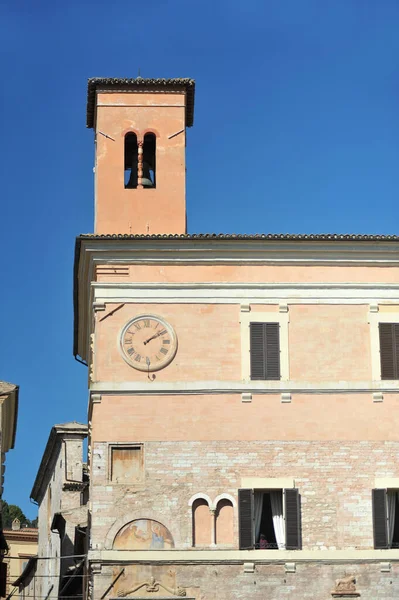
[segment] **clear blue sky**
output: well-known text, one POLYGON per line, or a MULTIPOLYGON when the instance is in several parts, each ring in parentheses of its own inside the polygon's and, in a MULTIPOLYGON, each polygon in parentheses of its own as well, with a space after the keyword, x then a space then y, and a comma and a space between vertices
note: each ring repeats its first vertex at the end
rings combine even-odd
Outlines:
POLYGON ((187 202, 189 232, 317 232, 398 233, 399 96, 399 3, 395 0, 201 0, 105 1, 5 0, 0 4, 1 90, 1 225, 0 378, 20 384, 20 407, 16 448, 8 454, 4 499, 20 505, 31 518, 36 508, 29 503, 29 495, 52 424, 72 420, 85 421, 87 408, 87 370, 72 358, 72 273, 75 235, 93 231, 93 132, 85 129, 86 80, 94 76, 135 77, 140 66, 142 77, 193 77, 197 83, 194 127, 188 131, 187 155, 188 159, 187 202))

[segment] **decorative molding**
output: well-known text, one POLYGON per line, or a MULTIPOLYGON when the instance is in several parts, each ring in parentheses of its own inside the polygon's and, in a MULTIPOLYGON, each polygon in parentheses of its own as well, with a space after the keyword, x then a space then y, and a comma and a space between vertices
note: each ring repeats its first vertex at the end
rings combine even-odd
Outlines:
POLYGON ((249 477, 241 477, 241 488, 252 489, 276 489, 295 488, 295 481, 293 477, 273 478, 249 477))
POLYGON ((91 393, 91 394, 90 398, 92 403, 101 403, 102 397, 102 395, 97 393, 91 393))
POLYGON ((250 312, 251 308, 249 304, 241 304, 240 310, 242 311, 240 312, 250 312))
POLYGON ((241 398, 242 402, 252 402, 252 394, 248 392, 245 392, 241 394, 241 398))
POLYGON ((380 572, 384 573, 390 573, 392 567, 390 562, 381 562, 380 565, 380 572))
POLYGON ((102 571, 102 563, 100 562, 92 562, 94 563, 90 563, 90 566, 91 574, 96 575, 96 574, 100 574, 102 571))
POLYGON ((160 588, 164 590, 173 596, 182 597, 186 597, 186 590, 181 587, 177 587, 176 589, 172 589, 157 581, 151 576, 150 581, 141 583, 137 585, 132 589, 128 590, 119 589, 117 594, 118 598, 124 598, 134 593, 143 588, 145 588, 146 593, 158 593, 160 590, 160 588))
MULTIPOLYGON (((237 304, 244 307, 256 304, 277 304, 289 308, 289 304, 354 304, 371 305, 380 304, 395 305, 399 304, 399 284, 352 284, 320 283, 316 284, 308 283, 250 283, 242 282, 226 283, 222 282, 218 283, 166 283, 162 282, 162 288, 158 282, 150 283, 125 282, 92 282, 95 299, 99 302, 116 303, 146 303, 152 300, 157 303, 208 303, 237 304)), ((243 312, 248 312, 245 308, 243 312)))
POLYGON ((208 505, 210 508, 213 504, 211 499, 207 494, 203 493, 200 492, 192 496, 188 502, 188 505, 190 508, 197 499, 201 499, 205 500, 208 504, 208 505))
POLYGON ((291 403, 291 393, 287 392, 281 394, 281 402, 284 403, 291 403))
POLYGON ((244 573, 254 573, 255 571, 255 563, 253 562, 244 562, 243 566, 244 568, 244 573))
POLYGON ((332 598, 351 598, 358 597, 361 595, 359 591, 356 590, 356 579, 355 575, 348 575, 344 577, 335 581, 335 589, 331 591, 332 598))
POLYGON ((232 564, 248 562, 281 564, 295 560, 296 564, 304 562, 325 563, 346 563, 350 565, 359 562, 379 564, 384 561, 388 562, 399 561, 399 549, 381 550, 294 550, 254 550, 214 549, 198 549, 192 548, 180 550, 176 548, 172 550, 89 550, 87 560, 96 562, 101 561, 118 564, 124 562, 142 563, 146 564, 154 562, 158 564, 183 563, 206 564, 232 564))
POLYGON ((378 489, 399 489, 399 477, 385 477, 383 478, 376 478, 375 481, 375 487, 378 489))
POLYGON ((93 304, 93 310, 96 312, 100 311, 104 311, 106 308, 106 303, 101 301, 94 301, 93 304))
POLYGON ((91 394, 107 394, 111 395, 118 394, 163 395, 173 395, 180 394, 184 395, 235 394, 250 393, 254 395, 272 394, 280 396, 281 393, 327 395, 334 394, 370 394, 375 392, 394 393, 399 393, 399 381, 356 381, 352 382, 346 381, 318 382, 294 381, 279 381, 271 380, 242 382, 244 381, 214 381, 161 382, 131 381, 120 382, 98 381, 90 385, 91 394))
POLYGON ((379 308, 378 304, 370 304, 370 305, 369 309, 370 313, 377 313, 379 312, 379 308))
POLYGON ((237 507, 237 503, 234 497, 231 495, 227 493, 221 493, 214 499, 213 504, 213 505, 216 509, 219 502, 219 501, 224 500, 229 500, 232 504, 235 509, 237 507))
POLYGON ((295 573, 296 571, 296 563, 294 562, 286 562, 284 566, 285 568, 285 572, 288 573, 295 573))
POLYGON ((372 394, 373 400, 373 402, 383 402, 383 393, 381 392, 375 392, 372 394))
POLYGON ((280 304, 279 307, 279 312, 282 313, 286 313, 290 310, 289 309, 287 304, 280 304))

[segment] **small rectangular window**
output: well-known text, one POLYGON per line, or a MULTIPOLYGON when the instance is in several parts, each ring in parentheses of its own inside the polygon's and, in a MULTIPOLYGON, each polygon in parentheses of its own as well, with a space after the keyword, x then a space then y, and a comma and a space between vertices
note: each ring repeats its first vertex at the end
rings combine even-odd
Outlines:
POLYGON ((380 350, 381 372, 381 379, 386 379, 390 380, 399 379, 399 323, 380 323, 379 326, 380 350))
POLYGON ((139 483, 143 481, 144 477, 143 448, 141 445, 136 445, 132 446, 111 446, 110 457, 111 461, 110 478, 113 483, 139 483))
POLYGON ((250 322, 250 362, 251 380, 280 380, 280 354, 279 331, 279 323, 266 323, 250 322))

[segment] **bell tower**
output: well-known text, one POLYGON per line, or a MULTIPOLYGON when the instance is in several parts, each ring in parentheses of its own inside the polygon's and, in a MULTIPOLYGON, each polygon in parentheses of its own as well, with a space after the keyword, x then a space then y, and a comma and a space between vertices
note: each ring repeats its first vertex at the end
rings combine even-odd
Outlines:
POLYGON ((195 82, 190 79, 146 79, 140 77, 133 79, 95 78, 88 81, 87 126, 95 131, 95 234, 186 234, 185 169, 186 127, 192 126, 193 122, 195 82))

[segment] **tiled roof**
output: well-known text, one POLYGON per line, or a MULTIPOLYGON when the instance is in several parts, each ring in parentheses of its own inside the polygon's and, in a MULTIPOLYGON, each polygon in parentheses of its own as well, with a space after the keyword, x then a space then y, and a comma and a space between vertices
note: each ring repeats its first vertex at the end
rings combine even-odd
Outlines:
POLYGON ((7 394, 12 392, 16 390, 17 386, 13 384, 4 381, 0 381, 0 394, 7 394))
POLYGON ((88 128, 93 128, 94 124, 95 104, 96 88, 107 89, 119 89, 136 88, 163 89, 186 90, 186 126, 189 127, 193 125, 194 111, 195 80, 188 78, 174 78, 164 79, 160 78, 152 79, 138 77, 136 78, 92 78, 88 80, 87 103, 87 122, 86 124, 88 128))
POLYGON ((81 234, 78 239, 116 239, 120 240, 127 239, 166 239, 170 240, 175 239, 182 239, 199 240, 206 239, 229 240, 264 240, 323 241, 390 241, 399 242, 399 235, 357 234, 274 234, 270 233, 258 234, 223 234, 210 233, 206 234, 159 234, 155 235, 137 234, 81 234))

